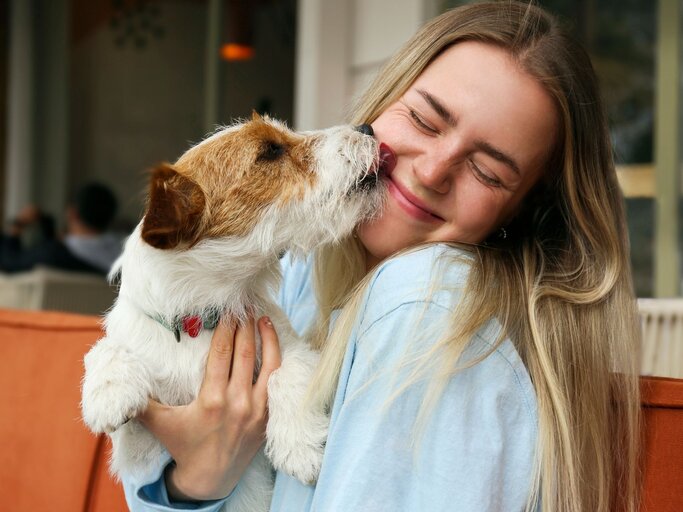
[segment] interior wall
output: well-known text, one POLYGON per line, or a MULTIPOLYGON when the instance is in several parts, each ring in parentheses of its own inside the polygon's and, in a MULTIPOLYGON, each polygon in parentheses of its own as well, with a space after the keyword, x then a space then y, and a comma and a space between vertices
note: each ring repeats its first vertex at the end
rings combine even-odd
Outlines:
POLYGON ((34 164, 33 149, 35 108, 34 102, 35 64, 34 24, 33 11, 35 2, 24 0, 11 0, 9 11, 9 21, 7 63, 7 87, 5 101, 7 110, 4 122, 6 129, 6 148, 4 178, 4 217, 11 220, 25 205, 33 202, 34 164))
POLYGON ((366 88, 385 62, 415 33, 422 24, 432 2, 425 0, 354 0, 351 43, 352 47, 349 74, 350 85, 349 92, 351 100, 357 98, 366 88))
POLYGON ((279 0, 274 2, 264 3, 254 7, 254 45, 255 51, 253 59, 239 62, 223 62, 222 77, 223 86, 222 111, 222 123, 228 123, 235 119, 249 117, 252 111, 265 112, 286 122, 292 127, 293 120, 294 72, 296 20, 296 0, 279 0))
POLYGON ((413 35, 426 19, 436 12, 437 0, 310 0, 299 0, 295 111, 296 127, 304 129, 317 129, 344 122, 357 97, 362 93, 385 62, 406 41, 413 35))
MULTIPOLYGON (((7 98, 7 90, 9 39, 9 0, 0 0, 0 98, 7 98)), ((0 223, 6 224, 5 213, 5 190, 6 168, 6 151, 7 129, 6 123, 0 123, 0 223)), ((6 119, 7 115, 7 106, 6 102, 0 102, 0 119, 6 119)))
MULTIPOLYGON (((167 0, 154 3, 158 10, 154 23, 163 28, 163 38, 149 38, 144 47, 138 48, 132 41, 117 45, 125 19, 115 28, 99 13, 100 23, 94 30, 79 29, 80 38, 74 42, 71 54, 70 95, 70 188, 91 180, 103 181, 114 189, 121 201, 121 218, 134 224, 142 213, 147 169, 162 161, 173 161, 191 145, 205 136, 203 121, 207 35, 207 3, 194 0, 167 0)), ((226 125, 236 118, 249 116, 253 110, 267 111, 291 123, 294 73, 294 38, 296 5, 294 0, 286 0, 261 5, 255 8, 255 57, 251 61, 228 63, 223 61, 220 88, 221 102, 219 122, 226 125)), ((91 4, 81 2, 85 10, 91 4)))
POLYGON ((34 47, 35 55, 33 102, 34 129, 31 147, 33 153, 34 179, 31 192, 33 202, 44 211, 54 215, 58 222, 62 223, 67 202, 68 162, 68 96, 69 42, 70 0, 34 0, 33 22, 35 29, 34 47))
POLYGON ((112 29, 109 23, 104 23, 75 43, 71 53, 70 102, 70 181, 72 188, 92 179, 111 185, 119 197, 121 208, 120 217, 134 223, 141 215, 146 179, 146 170, 160 161, 173 161, 192 143, 202 137, 202 105, 206 12, 206 5, 202 3, 170 0, 158 3, 160 11, 157 22, 163 29, 163 37, 150 39, 142 49, 131 43, 118 45, 116 39, 118 31, 112 29))

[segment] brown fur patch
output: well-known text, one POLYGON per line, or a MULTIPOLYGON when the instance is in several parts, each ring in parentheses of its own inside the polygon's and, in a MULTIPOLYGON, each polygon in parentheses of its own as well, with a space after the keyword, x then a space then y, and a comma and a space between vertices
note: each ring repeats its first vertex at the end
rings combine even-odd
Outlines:
POLYGON ((301 197, 307 189, 315 183, 311 145, 314 140, 283 129, 276 128, 255 114, 253 119, 238 129, 229 131, 204 142, 186 152, 176 163, 175 168, 200 186, 204 192, 206 200, 203 237, 240 236, 249 232, 257 222, 263 208, 275 203, 283 204, 292 199, 301 197))
POLYGON ((183 243, 194 244, 200 238, 200 225, 205 206, 205 196, 197 183, 179 173, 171 166, 167 164, 162 164, 153 170, 150 182, 148 204, 142 227, 142 238, 151 246, 161 249, 172 249, 183 243))

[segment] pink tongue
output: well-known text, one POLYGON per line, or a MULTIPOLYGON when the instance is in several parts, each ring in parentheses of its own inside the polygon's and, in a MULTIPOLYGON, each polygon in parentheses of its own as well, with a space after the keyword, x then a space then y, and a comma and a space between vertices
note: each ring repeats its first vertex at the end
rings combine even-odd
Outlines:
POLYGON ((396 158, 394 153, 389 146, 381 142, 379 150, 380 167, 384 170, 389 173, 394 169, 395 163, 396 158))

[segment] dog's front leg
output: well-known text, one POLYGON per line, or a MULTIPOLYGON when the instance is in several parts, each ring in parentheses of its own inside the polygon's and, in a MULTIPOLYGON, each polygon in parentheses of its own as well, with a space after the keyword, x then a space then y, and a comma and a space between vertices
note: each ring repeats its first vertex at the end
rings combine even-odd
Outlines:
POLYGON ((84 421, 93 433, 112 433, 128 420, 136 416, 146 408, 151 390, 151 380, 148 370, 136 354, 123 344, 110 337, 104 337, 84 356, 85 374, 83 381, 81 406, 84 421))
POLYGON ((281 367, 271 375, 268 385, 269 418, 266 431, 266 454, 276 469, 281 470, 307 484, 316 482, 320 469, 328 430, 329 418, 323 411, 316 411, 306 403, 306 394, 319 360, 319 354, 306 343, 298 338, 285 340, 281 333, 280 338, 284 350, 281 367))

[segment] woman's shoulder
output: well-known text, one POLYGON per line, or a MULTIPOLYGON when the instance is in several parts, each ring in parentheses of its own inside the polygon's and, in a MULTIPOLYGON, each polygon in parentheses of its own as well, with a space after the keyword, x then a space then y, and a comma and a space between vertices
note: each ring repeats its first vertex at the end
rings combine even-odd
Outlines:
POLYGON ((380 263, 375 272, 376 276, 394 273, 398 271, 407 273, 412 277, 419 279, 429 279, 435 270, 439 270, 442 265, 450 271, 455 270, 451 277, 461 278, 466 273, 473 258, 472 253, 465 249, 457 246, 445 243, 431 243, 433 244, 419 246, 400 253, 380 263))
MULTIPOLYGON (((357 349, 372 360, 383 360, 404 357, 407 352, 424 350, 428 352, 451 324, 452 317, 462 295, 473 259, 472 253, 446 244, 436 244, 400 255, 381 264, 371 282, 359 320, 357 335, 357 349), (413 346, 416 339, 421 340, 417 347, 413 346)), ((469 368, 464 374, 470 383, 477 382, 473 389, 488 389, 493 397, 498 392, 514 393, 532 419, 536 414, 535 392, 527 370, 513 342, 507 336, 501 341, 502 326, 493 317, 478 331, 465 350, 461 362, 465 363, 483 358, 479 363, 469 368), (495 386, 483 386, 487 382, 496 382, 495 386)))
POLYGON ((482 361, 467 370, 473 389, 482 389, 487 388, 491 397, 507 396, 515 399, 510 404, 516 403, 534 423, 534 431, 537 417, 537 402, 535 389, 528 371, 513 341, 508 336, 498 344, 501 333, 501 327, 497 320, 492 319, 480 329, 466 350, 466 358, 474 359, 479 357, 486 356, 482 361))
POLYGON ((456 303, 465 284, 472 260, 472 255, 464 250, 445 244, 433 244, 402 253, 383 262, 375 270, 368 287, 365 304, 365 314, 382 314, 404 305, 429 303, 447 310, 452 310, 456 303))

